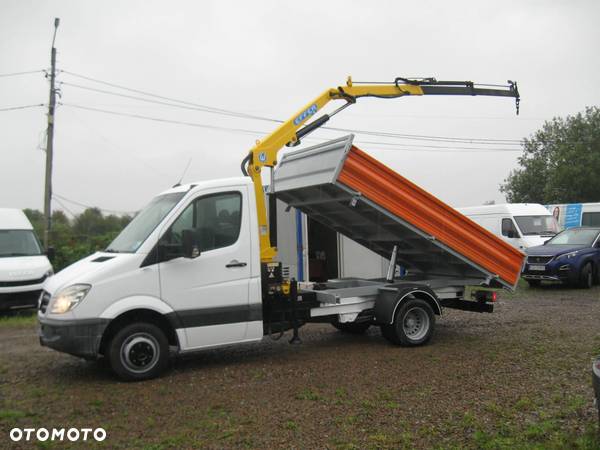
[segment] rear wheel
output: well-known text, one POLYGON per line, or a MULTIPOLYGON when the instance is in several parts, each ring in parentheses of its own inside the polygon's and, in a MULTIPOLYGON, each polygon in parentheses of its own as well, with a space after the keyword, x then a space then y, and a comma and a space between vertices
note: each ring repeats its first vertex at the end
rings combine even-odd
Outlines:
POLYGON ((592 263, 588 262, 582 267, 580 274, 578 286, 582 288, 590 289, 593 285, 594 276, 592 263))
POLYGON ((163 331, 153 323, 137 322, 126 326, 115 334, 108 347, 108 358, 112 369, 121 379, 129 381, 140 381, 157 377, 167 367, 169 358, 169 348, 168 341, 163 331))
POLYGON ((363 322, 357 323, 353 322, 341 323, 336 320, 331 323, 335 328, 343 332, 351 334, 361 334, 365 333, 371 324, 367 322, 363 322))
POLYGON ((414 346, 426 344, 431 338, 435 325, 435 317, 432 308, 426 301, 416 298, 407 301, 401 305, 395 316, 393 324, 381 325, 382 334, 387 340, 396 345, 409 346, 414 346))
POLYGON ((527 279, 529 280, 526 280, 530 288, 539 287, 541 283, 541 280, 533 280, 527 279))

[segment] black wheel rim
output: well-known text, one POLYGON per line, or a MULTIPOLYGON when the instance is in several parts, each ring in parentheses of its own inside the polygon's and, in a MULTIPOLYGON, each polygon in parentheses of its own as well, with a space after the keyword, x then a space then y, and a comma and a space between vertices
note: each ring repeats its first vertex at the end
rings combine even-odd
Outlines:
POLYGON ((148 333, 135 333, 124 340, 120 350, 120 358, 123 365, 127 370, 137 374, 145 373, 153 369, 158 362, 160 355, 160 348, 158 342, 155 337, 148 333))

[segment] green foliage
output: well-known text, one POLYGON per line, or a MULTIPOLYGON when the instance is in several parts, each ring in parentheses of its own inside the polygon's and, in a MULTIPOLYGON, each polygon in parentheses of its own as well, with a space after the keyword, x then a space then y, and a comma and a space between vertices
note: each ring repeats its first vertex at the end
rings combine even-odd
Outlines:
POLYGON ((524 140, 524 153, 519 159, 520 168, 513 170, 500 188, 505 195, 508 202, 530 202, 546 204, 553 203, 596 202, 600 200, 600 136, 600 107, 588 107, 585 112, 565 118, 556 118, 547 122, 530 138, 524 140))
MULTIPOLYGON (((52 215, 52 228, 50 236, 50 246, 54 248, 56 256, 52 263, 56 272, 82 258, 99 250, 105 249, 121 230, 131 221, 131 217, 111 215, 104 216, 98 208, 89 208, 71 220, 61 211, 54 211, 52 215)), ((43 213, 37 210, 25 209, 25 213, 31 222, 38 236, 43 237, 44 221, 43 213)))

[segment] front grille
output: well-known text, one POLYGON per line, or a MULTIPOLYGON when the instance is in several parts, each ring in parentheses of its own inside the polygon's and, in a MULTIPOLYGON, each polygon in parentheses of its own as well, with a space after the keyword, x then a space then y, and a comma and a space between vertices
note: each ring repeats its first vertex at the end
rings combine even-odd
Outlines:
POLYGON ((49 303, 51 296, 47 291, 43 291, 43 293, 40 301, 39 310, 43 313, 45 313, 49 303))
POLYGON ((554 256, 528 256, 527 259, 527 263, 530 264, 546 264, 552 260, 554 256))
POLYGON ((40 290, 36 290, 32 291, 9 293, 0 293, 0 311, 16 308, 35 308, 37 307, 41 292, 40 290))
POLYGON ((46 278, 45 274, 42 278, 29 280, 9 281, 0 281, 0 287, 16 287, 21 286, 34 285, 43 283, 46 278))

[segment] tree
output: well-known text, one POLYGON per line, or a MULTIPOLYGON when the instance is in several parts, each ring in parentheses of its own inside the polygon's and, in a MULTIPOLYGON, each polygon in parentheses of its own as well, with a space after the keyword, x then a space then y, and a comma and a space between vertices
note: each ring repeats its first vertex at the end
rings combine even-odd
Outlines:
POLYGON ((518 160, 520 167, 512 171, 500 188, 509 203, 527 202, 547 204, 554 203, 599 202, 600 196, 600 107, 588 107, 585 112, 565 118, 556 118, 546 122, 534 135, 523 142, 523 153, 518 160))

